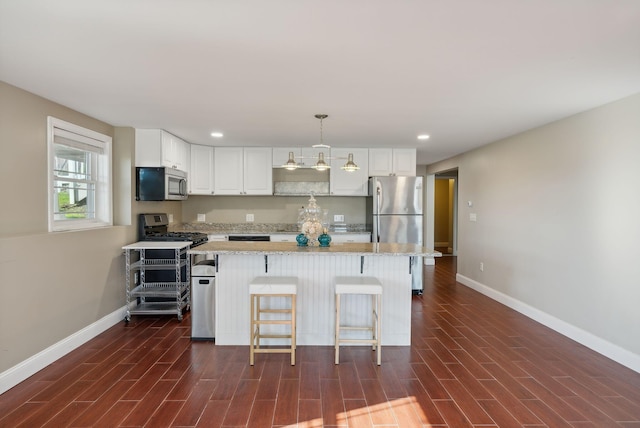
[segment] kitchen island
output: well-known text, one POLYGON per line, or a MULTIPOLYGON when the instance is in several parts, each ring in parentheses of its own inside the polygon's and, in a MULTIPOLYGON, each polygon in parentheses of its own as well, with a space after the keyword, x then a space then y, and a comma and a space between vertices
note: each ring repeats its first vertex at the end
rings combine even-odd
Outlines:
MULTIPOLYGON (((378 278, 383 285, 382 338, 383 345, 409 346, 411 338, 411 263, 413 257, 438 257, 442 253, 412 244, 355 243, 333 244, 328 247, 299 247, 293 243, 259 242, 210 242, 187 251, 194 259, 199 257, 216 258, 217 264, 215 302, 215 342, 220 345, 249 345, 250 316, 249 283, 254 277, 266 275, 297 277, 299 282, 297 300, 297 344, 302 345, 334 345, 334 313, 335 305, 333 280, 337 276, 372 276, 378 278)), ((363 296, 349 296, 343 302, 342 320, 350 324, 367 324, 370 320, 370 298, 363 296)), ((273 308, 283 307, 285 298, 273 298, 273 308)), ((273 333, 281 333, 282 326, 275 325, 273 333)), ((354 335, 363 333, 354 330, 354 335)), ((277 344, 277 339, 272 339, 272 343, 277 344)))

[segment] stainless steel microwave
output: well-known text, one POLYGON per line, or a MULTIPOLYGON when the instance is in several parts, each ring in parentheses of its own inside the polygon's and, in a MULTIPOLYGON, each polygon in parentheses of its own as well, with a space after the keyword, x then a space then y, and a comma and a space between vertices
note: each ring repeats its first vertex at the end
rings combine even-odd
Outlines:
POLYGON ((183 200, 187 199, 187 173, 176 169, 165 167, 136 167, 136 200, 141 201, 183 200))

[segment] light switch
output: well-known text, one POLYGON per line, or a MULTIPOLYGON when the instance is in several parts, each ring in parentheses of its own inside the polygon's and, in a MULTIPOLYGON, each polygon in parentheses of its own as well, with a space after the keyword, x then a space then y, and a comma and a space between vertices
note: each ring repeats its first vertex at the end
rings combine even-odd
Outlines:
POLYGON ((173 221, 173 214, 168 214, 168 219, 169 223, 173 223, 174 219, 173 221))
POLYGON ((470 213, 469 216, 469 220, 473 222, 476 222, 477 220, 477 214, 475 213, 470 213))

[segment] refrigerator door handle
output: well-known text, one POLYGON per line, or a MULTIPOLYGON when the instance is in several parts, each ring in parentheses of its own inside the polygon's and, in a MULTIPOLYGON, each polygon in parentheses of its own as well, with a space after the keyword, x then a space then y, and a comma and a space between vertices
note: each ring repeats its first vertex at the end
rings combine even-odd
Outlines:
POLYGON ((414 256, 410 256, 409 259, 409 274, 412 275, 412 269, 414 261, 414 256))
POLYGON ((375 241, 373 242, 379 243, 380 241, 380 222, 381 202, 380 197, 381 191, 379 183, 376 183, 376 195, 377 193, 376 202, 376 213, 379 214, 375 216, 376 222, 376 232, 375 241))

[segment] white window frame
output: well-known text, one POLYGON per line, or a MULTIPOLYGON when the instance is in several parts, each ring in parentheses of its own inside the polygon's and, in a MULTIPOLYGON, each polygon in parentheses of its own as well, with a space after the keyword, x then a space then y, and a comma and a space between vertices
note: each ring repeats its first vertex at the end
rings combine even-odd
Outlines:
POLYGON ((113 222, 112 203, 112 138, 108 136, 50 116, 47 122, 48 172, 48 218, 49 232, 91 229, 112 226, 113 222), (94 189, 87 198, 92 200, 95 210, 95 218, 80 218, 56 219, 57 198, 55 188, 56 178, 55 149, 57 145, 71 147, 91 153, 94 158, 94 169, 89 180, 94 185, 94 189))

